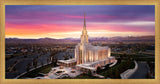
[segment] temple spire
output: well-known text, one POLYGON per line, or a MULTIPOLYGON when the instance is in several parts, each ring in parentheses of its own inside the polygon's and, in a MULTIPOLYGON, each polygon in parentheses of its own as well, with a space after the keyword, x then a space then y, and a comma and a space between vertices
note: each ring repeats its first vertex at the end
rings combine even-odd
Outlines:
POLYGON ((84 15, 84 25, 83 30, 86 30, 86 23, 85 16, 85 12, 84 15))
POLYGON ((84 24, 81 37, 81 43, 88 43, 88 37, 87 33, 86 26, 85 13, 84 14, 84 24))

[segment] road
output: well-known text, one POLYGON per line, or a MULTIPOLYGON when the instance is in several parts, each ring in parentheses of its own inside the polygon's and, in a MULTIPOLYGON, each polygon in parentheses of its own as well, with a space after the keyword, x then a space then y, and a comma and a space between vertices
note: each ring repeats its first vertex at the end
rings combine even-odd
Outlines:
POLYGON ((149 70, 148 65, 147 63, 143 62, 144 63, 140 62, 138 64, 138 68, 134 74, 129 77, 129 79, 146 79, 146 76, 149 70))

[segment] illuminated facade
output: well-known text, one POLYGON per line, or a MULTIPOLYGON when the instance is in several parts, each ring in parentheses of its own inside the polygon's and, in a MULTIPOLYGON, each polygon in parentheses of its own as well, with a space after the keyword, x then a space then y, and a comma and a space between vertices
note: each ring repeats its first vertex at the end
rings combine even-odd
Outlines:
POLYGON ((96 71, 98 65, 99 66, 103 66, 107 64, 113 63, 115 60, 115 58, 109 55, 111 55, 111 49, 107 46, 103 47, 99 46, 94 46, 90 44, 92 43, 89 43, 86 27, 85 13, 84 16, 84 24, 81 37, 81 42, 76 45, 75 50, 75 57, 74 59, 63 61, 65 60, 59 60, 59 63, 64 66, 68 66, 67 67, 71 65, 73 66, 74 63, 75 65, 78 70, 85 71, 87 70, 96 71))

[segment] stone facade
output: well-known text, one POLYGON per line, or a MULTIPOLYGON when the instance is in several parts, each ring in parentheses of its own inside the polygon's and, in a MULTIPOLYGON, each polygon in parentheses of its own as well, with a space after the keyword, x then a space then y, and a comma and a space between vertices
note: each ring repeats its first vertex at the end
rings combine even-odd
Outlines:
POLYGON ((115 58, 109 55, 111 55, 111 49, 107 46, 103 47, 99 46, 94 46, 90 43, 89 43, 86 27, 85 13, 84 15, 84 24, 81 37, 81 42, 76 45, 75 50, 75 56, 74 60, 72 59, 72 61, 71 61, 68 64, 67 60, 65 61, 58 61, 60 62, 64 65, 67 66, 71 65, 76 64, 76 66, 78 70, 83 70, 81 71, 87 70, 96 71, 97 66, 103 66, 107 64, 113 63, 115 60, 115 58), (73 62, 73 63, 71 62, 74 61, 73 62))

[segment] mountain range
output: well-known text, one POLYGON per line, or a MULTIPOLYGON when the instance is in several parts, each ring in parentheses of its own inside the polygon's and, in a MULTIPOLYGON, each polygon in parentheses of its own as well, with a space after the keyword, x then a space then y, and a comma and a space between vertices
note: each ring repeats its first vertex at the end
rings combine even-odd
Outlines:
MULTIPOLYGON (((76 43, 80 42, 80 38, 67 38, 61 39, 47 38, 32 39, 26 39, 12 38, 5 38, 5 42, 8 43, 76 43)), ((131 37, 109 37, 111 38, 105 37, 90 37, 89 40, 91 42, 95 42, 93 41, 100 42, 108 41, 111 42, 109 41, 119 42, 134 41, 155 41, 155 36, 141 36, 135 37, 129 36, 131 37)))

